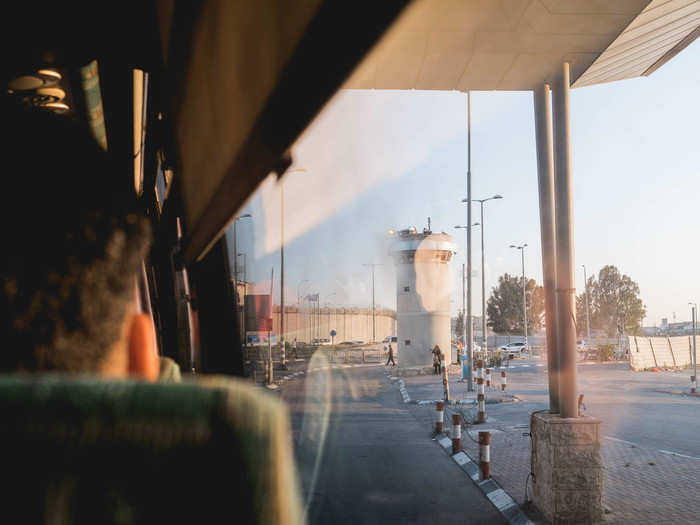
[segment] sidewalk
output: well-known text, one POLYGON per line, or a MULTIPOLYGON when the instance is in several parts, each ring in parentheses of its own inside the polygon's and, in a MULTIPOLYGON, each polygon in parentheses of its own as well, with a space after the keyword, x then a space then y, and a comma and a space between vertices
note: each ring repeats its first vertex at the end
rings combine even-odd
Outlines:
MULTIPOLYGON (((648 448, 607 436, 601 436, 601 448, 604 464, 604 502, 606 513, 604 524, 652 523, 700 523, 700 459, 648 448)), ((477 431, 489 430, 491 434, 491 475, 514 500, 522 506, 536 523, 544 523, 538 513, 528 511, 526 492, 532 495, 532 482, 528 477, 530 470, 530 439, 528 425, 509 425, 497 415, 482 425, 465 425, 463 429, 463 449, 474 460, 478 460, 477 431)), ((419 403, 421 399, 439 398, 443 387, 434 378, 420 376, 404 378, 406 391, 416 403, 411 411, 427 430, 433 428, 435 413, 434 405, 419 403)), ((450 375, 450 398, 472 398, 466 391, 466 383, 459 383, 456 376, 450 375)), ((446 406, 445 422, 451 421, 450 413, 461 412, 465 421, 473 420, 473 408, 459 404, 446 406)), ((512 409, 530 411, 526 403, 515 403, 512 409)), ((487 391, 487 400, 500 394, 487 391)))

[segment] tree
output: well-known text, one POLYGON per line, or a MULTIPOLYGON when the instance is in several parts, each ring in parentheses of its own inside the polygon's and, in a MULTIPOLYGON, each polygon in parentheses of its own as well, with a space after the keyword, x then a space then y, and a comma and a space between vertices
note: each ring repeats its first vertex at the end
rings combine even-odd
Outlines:
MULTIPOLYGON (((588 282, 590 322, 591 329, 602 330, 610 337, 623 333, 636 334, 640 328, 641 320, 647 315, 643 302, 639 296, 640 290, 638 284, 628 276, 620 273, 614 265, 606 265, 600 270, 597 280, 592 276, 588 282)), ((579 335, 585 333, 585 291, 577 297, 576 303, 577 309, 577 326, 579 335)))
POLYGON ((457 337, 461 337, 464 333, 464 316, 463 311, 460 310, 457 317, 455 327, 455 334, 457 337))
MULTIPOLYGON (((523 299, 522 295, 523 285, 523 278, 505 274, 500 276, 498 286, 494 287, 487 304, 488 324, 496 333, 523 333, 523 299)), ((526 298, 528 314, 528 334, 542 329, 544 320, 544 294, 542 286, 538 286, 534 280, 525 278, 526 286, 526 298)))

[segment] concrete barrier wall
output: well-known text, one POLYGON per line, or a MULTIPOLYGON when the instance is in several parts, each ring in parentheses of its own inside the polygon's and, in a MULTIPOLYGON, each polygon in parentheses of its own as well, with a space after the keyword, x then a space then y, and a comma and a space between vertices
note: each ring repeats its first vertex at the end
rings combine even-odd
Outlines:
POLYGON ((630 368, 634 370, 643 370, 655 367, 665 368, 689 366, 692 362, 691 349, 691 338, 687 336, 667 337, 640 337, 630 336, 629 339, 630 350, 629 354, 630 358, 630 368))
MULTIPOLYGON (((295 338, 300 342, 309 342, 315 338, 331 338, 330 331, 336 330, 335 342, 359 340, 369 343, 372 339, 373 324, 372 319, 372 309, 350 308, 322 308, 317 312, 312 313, 307 309, 290 306, 285 308, 285 331, 287 340, 291 342, 295 338)), ((375 311, 376 337, 377 341, 381 341, 388 336, 393 336, 397 334, 396 312, 390 310, 378 309, 375 311)), ((273 333, 278 335, 280 326, 280 310, 279 305, 273 305, 273 333)))

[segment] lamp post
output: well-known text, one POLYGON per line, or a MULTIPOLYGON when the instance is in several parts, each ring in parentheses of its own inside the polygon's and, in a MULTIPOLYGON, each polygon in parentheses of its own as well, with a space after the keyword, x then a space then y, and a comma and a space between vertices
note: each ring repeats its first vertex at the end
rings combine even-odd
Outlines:
POLYGON ((693 342, 693 361, 694 369, 692 381, 691 393, 695 394, 697 390, 697 368, 696 345, 696 325, 697 305, 694 303, 689 303, 692 307, 692 320, 693 342))
POLYGON ((523 318, 524 324, 523 328, 524 332, 524 343, 529 355, 530 352, 528 344, 527 323, 526 293, 526 284, 524 268, 524 254, 525 248, 528 246, 526 242, 525 244, 517 246, 515 245, 510 245, 511 248, 517 249, 521 251, 522 267, 523 293, 523 318))
MULTIPOLYGON (((238 327, 240 338, 240 332, 242 325, 240 317, 239 308, 238 285, 238 263, 237 230, 237 222, 242 219, 247 218, 252 218, 251 214, 247 213, 242 215, 235 217, 233 222, 234 266, 234 310, 238 327)), ((244 342, 247 343, 246 338, 246 334, 244 331, 243 338, 244 342)))
POLYGON ((587 278, 586 269, 585 265, 582 265, 584 273, 585 298, 586 314, 586 330, 587 338, 590 345, 591 334, 590 336, 590 323, 589 304, 588 283, 587 278))
MULTIPOLYGON (((485 260, 484 237, 484 203, 491 200, 496 200, 504 198, 499 194, 497 194, 485 199, 472 199, 473 202, 480 202, 481 222, 481 243, 482 287, 482 335, 483 351, 487 351, 488 346, 487 343, 487 330, 486 309, 485 286, 485 260)), ((466 202, 466 198, 461 201, 466 202)))
MULTIPOLYGON (((464 348, 467 349, 467 322, 466 318, 467 314, 466 309, 466 283, 467 279, 471 279, 471 275, 465 275, 464 267, 463 266, 462 287, 462 300, 463 306, 462 310, 463 316, 463 332, 464 348)), ((464 229, 466 232, 468 229, 466 225, 456 225, 454 229, 464 229)), ((476 222, 471 225, 474 227, 479 226, 480 222, 476 222)), ((468 373, 468 370, 464 373, 468 373)), ((483 268, 482 273, 483 275, 483 268)))
MULTIPOLYGON (((281 237, 280 258, 281 267, 280 276, 281 280, 280 297, 280 342, 282 350, 282 354, 284 355, 284 337, 285 329, 284 325, 285 317, 285 288, 284 283, 285 279, 284 256, 284 246, 285 242, 284 229, 284 183, 282 178, 280 177, 279 183, 280 181, 281 227, 281 237)), ((304 172, 307 170, 303 168, 291 168, 284 173, 300 172, 304 172)))
MULTIPOLYGON (((243 256, 243 286, 244 306, 245 304, 245 299, 247 295, 247 253, 237 253, 237 257, 243 256)), ((243 333, 247 335, 246 324, 246 320, 244 315, 242 321, 243 333)))
POLYGON ((376 331, 375 308, 375 266, 381 266, 384 264, 371 263, 363 264, 363 266, 371 267, 372 271, 372 343, 376 342, 376 331))

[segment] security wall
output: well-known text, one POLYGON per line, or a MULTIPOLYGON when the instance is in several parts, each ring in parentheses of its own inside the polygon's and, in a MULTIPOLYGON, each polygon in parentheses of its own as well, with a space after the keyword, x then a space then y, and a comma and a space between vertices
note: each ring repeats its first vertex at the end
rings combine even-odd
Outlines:
POLYGON ((645 337, 629 336, 629 345, 630 368, 634 370, 643 370, 656 367, 661 368, 684 367, 692 365, 692 337, 688 336, 666 337, 645 337))
MULTIPOLYGON (((373 328, 372 309, 350 308, 321 308, 317 311, 294 306, 285 307, 285 336, 287 341, 293 341, 294 337, 299 342, 310 342, 314 339, 331 339, 330 330, 337 331, 333 342, 355 341, 371 342, 373 328)), ((396 335, 396 314, 393 310, 375 309, 375 337, 378 342, 386 337, 396 335)), ((273 309, 273 334, 279 334, 280 326, 280 308, 277 304, 273 309)))

